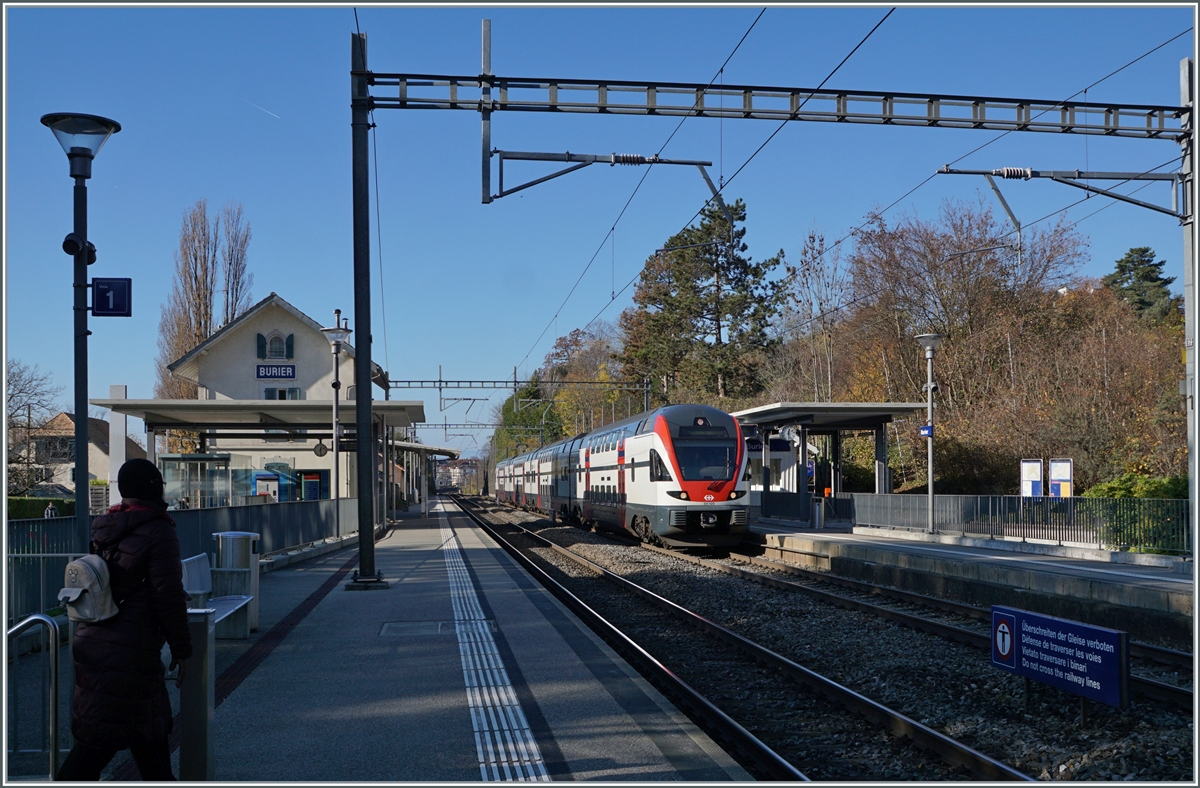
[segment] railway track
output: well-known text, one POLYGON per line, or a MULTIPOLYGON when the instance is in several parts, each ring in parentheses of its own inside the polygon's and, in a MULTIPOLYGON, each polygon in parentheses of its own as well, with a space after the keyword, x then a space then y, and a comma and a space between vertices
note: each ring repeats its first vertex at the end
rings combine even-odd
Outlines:
MULTIPOLYGON (((900 624, 986 650, 990 648, 990 634, 983 629, 970 629, 930 618, 927 611, 935 610, 972 621, 990 622, 990 610, 965 604, 840 577, 746 554, 736 554, 736 560, 774 572, 797 576, 813 582, 836 586, 860 595, 880 597, 920 608, 925 613, 914 613, 783 579, 776 576, 748 570, 740 566, 671 551, 662 551, 681 559, 769 586, 806 594, 845 608, 873 614, 900 624)), ((1145 696, 1186 709, 1193 708, 1193 690, 1146 676, 1130 674, 1131 688, 1145 696)), ((1172 667, 1192 668, 1193 654, 1137 642, 1130 642, 1130 654, 1134 658, 1172 667)), ((661 551, 661 548, 643 545, 645 549, 661 551)))
MULTIPOLYGON (((820 779, 887 779, 872 775, 869 754, 858 758, 848 751, 851 739, 878 748, 879 728, 889 732, 893 750, 904 740, 942 760, 941 773, 924 762, 924 753, 909 752, 916 759, 901 779, 952 779, 964 771, 979 780, 1032 780, 1026 774, 797 663, 667 599, 531 531, 510 518, 482 517, 475 503, 455 498, 463 512, 489 533, 580 616, 623 652, 632 651, 640 668, 650 664, 658 680, 672 686, 671 695, 684 698, 686 707, 767 776, 778 775, 788 759, 799 762, 820 779), (736 685, 748 684, 753 690, 733 693, 720 703, 730 711, 724 712, 685 683, 678 687, 676 674, 684 669, 665 667, 645 649, 591 609, 591 594, 586 605, 539 565, 543 559, 532 560, 526 552, 549 554, 547 550, 583 569, 590 577, 601 576, 620 588, 623 596, 636 595, 640 602, 607 603, 622 617, 621 629, 634 629, 653 638, 667 634, 677 642, 666 649, 676 649, 681 638, 676 621, 683 621, 743 656, 731 657, 740 668, 731 671, 728 663, 710 664, 708 669, 724 676, 737 675, 736 685), (858 718, 851 726, 858 732, 843 735, 844 740, 824 729, 814 737, 813 726, 830 726, 833 713, 844 715, 849 710, 858 718), (795 689, 778 696, 780 672, 808 689, 801 702, 795 689), (524 551, 499 531, 514 529, 529 547, 524 551), (639 621, 634 612, 647 611, 646 602, 652 604, 657 616, 652 622, 639 621), (751 677, 745 656, 757 662, 766 673, 751 677), (807 766, 814 757, 819 761, 820 774, 807 766), (812 712, 816 700, 823 699, 822 711, 812 712), (765 745, 750 729, 759 732, 773 747, 765 745), (674 620, 669 624, 661 619, 663 611, 674 620), (798 727, 789 724, 808 714, 798 727), (863 720, 873 726, 862 731, 863 720), (774 707, 780 702, 788 706, 782 710, 774 707), (740 717, 746 726, 732 721, 740 717)), ((806 779, 794 775, 782 779, 806 779)))

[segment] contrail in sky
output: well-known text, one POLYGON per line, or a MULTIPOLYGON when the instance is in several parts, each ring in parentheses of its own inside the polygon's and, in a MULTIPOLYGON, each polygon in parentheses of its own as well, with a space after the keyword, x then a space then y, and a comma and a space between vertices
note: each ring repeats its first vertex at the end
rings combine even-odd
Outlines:
POLYGON ((278 119, 282 119, 281 117, 247 100, 243 100, 248 104, 278 119))

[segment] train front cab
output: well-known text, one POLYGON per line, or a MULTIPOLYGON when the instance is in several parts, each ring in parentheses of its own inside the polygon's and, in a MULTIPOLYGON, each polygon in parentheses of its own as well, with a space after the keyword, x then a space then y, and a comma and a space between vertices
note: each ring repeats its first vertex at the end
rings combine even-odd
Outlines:
POLYGON ((668 406, 652 414, 626 442, 626 456, 632 458, 629 467, 627 517, 632 524, 634 517, 644 518, 659 540, 672 547, 703 546, 732 546, 741 542, 748 530, 748 483, 743 479, 747 457, 739 425, 732 417, 717 409, 705 406, 668 406))

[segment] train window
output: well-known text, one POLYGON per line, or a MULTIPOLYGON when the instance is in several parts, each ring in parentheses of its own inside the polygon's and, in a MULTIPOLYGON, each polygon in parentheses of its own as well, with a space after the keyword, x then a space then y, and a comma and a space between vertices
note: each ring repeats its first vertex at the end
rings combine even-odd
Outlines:
POLYGON ((664 462, 662 460, 656 450, 651 449, 649 453, 650 459, 649 463, 650 469, 650 481, 655 482, 671 481, 671 477, 664 462))

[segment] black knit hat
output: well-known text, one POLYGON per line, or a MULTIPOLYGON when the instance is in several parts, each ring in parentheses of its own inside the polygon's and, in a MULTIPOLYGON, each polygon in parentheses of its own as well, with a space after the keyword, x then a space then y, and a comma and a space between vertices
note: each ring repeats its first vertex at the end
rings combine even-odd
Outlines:
POLYGON ((118 473, 118 488, 122 498, 131 498, 162 503, 165 483, 159 470, 155 464, 145 459, 132 459, 123 464, 118 473))

